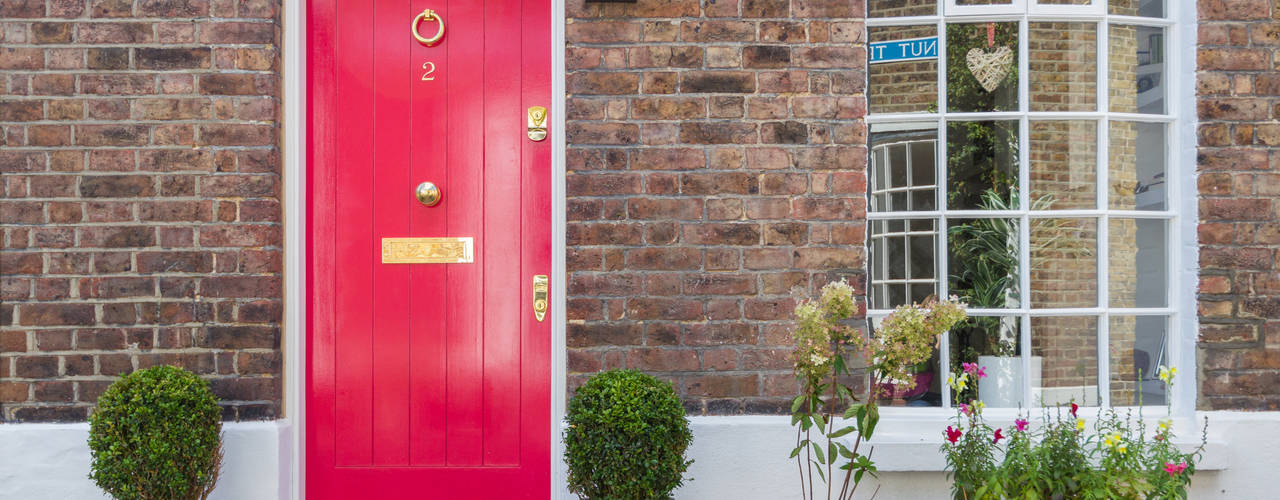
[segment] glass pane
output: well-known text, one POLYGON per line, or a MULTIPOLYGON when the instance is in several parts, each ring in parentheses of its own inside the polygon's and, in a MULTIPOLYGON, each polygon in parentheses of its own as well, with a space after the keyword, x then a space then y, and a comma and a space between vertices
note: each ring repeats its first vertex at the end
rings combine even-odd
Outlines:
POLYGON ((947 154, 948 186, 947 199, 948 209, 955 210, 973 209, 988 210, 1009 210, 1018 208, 1015 193, 1018 181, 1018 121, 976 121, 972 122, 949 122, 947 130, 947 154))
POLYGON ((951 372, 958 378, 963 371, 963 363, 975 363, 984 369, 987 377, 978 379, 977 384, 970 384, 958 394, 953 394, 953 398, 966 403, 978 398, 989 407, 1028 407, 1022 402, 1024 376, 1020 348, 1020 319, 1016 317, 994 317, 986 316, 969 318, 953 329, 950 336, 951 372))
POLYGON ((933 186, 936 182, 935 162, 936 156, 936 140, 913 141, 910 145, 911 161, 911 185, 916 186, 933 186))
MULTIPOLYGON (((881 404, 895 406, 928 407, 941 405, 941 390, 946 378, 940 376, 940 360, 937 350, 928 360, 920 363, 913 367, 914 377, 912 381, 899 381, 882 383, 879 388, 882 399, 881 404)), ((869 324, 873 332, 878 329, 883 321, 883 317, 870 318, 869 324)))
POLYGON ((1035 308, 1068 308, 1093 307, 1097 305, 1098 275, 1096 254, 1097 244, 1097 220, 1092 218, 1049 218, 1045 219, 1030 219, 1031 305, 1035 308))
POLYGON ((1013 0, 956 0, 956 5, 964 6, 965 5, 1011 5, 1013 0))
POLYGON ((1165 307, 1167 303, 1167 242, 1166 233, 1167 221, 1160 219, 1129 219, 1111 218, 1110 222, 1108 262, 1109 300, 1111 307, 1165 307))
POLYGON ((1015 21, 1006 23, 947 24, 947 105, 950 112, 1012 111, 1018 109, 1018 25, 1015 21))
POLYGON ((1033 398, 1037 404, 1048 407, 1064 405, 1074 402, 1082 406, 1098 406, 1100 394, 1098 384, 1098 339, 1097 335, 1098 319, 1093 316, 1076 316, 1072 317, 1031 317, 1032 361, 1031 379, 1033 398))
POLYGON ((876 309, 888 309, 914 302, 924 302, 929 296, 937 294, 936 263, 936 221, 932 219, 911 220, 908 224, 901 220, 880 220, 871 222, 871 256, 870 261, 873 290, 872 307, 876 309))
POLYGON ((1030 209, 1035 210, 1096 209, 1097 177, 1097 123, 1093 121, 1031 121, 1029 128, 1029 171, 1030 209))
POLYGON ((936 25, 912 26, 874 27, 868 29, 869 39, 868 98, 870 113, 936 112, 938 95, 938 46, 936 25))
POLYGON ((1041 5, 1091 5, 1091 0, 1038 0, 1037 3, 1041 5))
POLYGON ((1146 17, 1164 17, 1164 0, 1108 0, 1108 9, 1110 14, 1117 15, 1139 16, 1146 17))
POLYGON ((1160 211, 1166 209, 1166 171, 1165 166, 1166 144, 1166 125, 1161 123, 1148 123, 1111 121, 1110 125, 1108 154, 1109 158, 1109 176, 1110 189, 1108 195, 1110 208, 1121 210, 1149 210, 1160 211))
POLYGON ((1109 40, 1109 70, 1110 110, 1114 112, 1147 113, 1164 114, 1165 75, 1164 64, 1164 29, 1158 27, 1111 25, 1109 40))
POLYGON ((951 294, 961 297, 973 308, 1001 308, 1018 307, 1020 302, 1018 273, 1019 265, 1018 243, 1019 239, 1019 224, 1017 219, 994 218, 951 220, 948 228, 949 264, 949 289, 951 294))
POLYGON ((870 188, 872 211, 930 211, 936 209, 935 168, 936 131, 932 130, 917 130, 885 131, 896 127, 892 124, 884 125, 876 124, 871 137, 872 151, 871 184, 870 188))
POLYGON ((919 16, 926 16, 938 14, 937 0, 869 0, 868 5, 868 17, 873 18, 919 16))
POLYGON ((899 143, 888 146, 888 157, 889 173, 888 171, 889 185, 886 187, 895 188, 906 187, 908 174, 907 167, 907 153, 906 144, 902 143, 899 143))
POLYGON ((1167 338, 1168 322, 1165 316, 1111 316, 1109 322, 1110 390, 1111 406, 1148 405, 1163 405, 1167 403, 1165 387, 1158 375, 1159 367, 1170 365, 1167 356, 1167 338))
POLYGON ((1097 107, 1097 42, 1096 23, 1034 22, 1028 24, 1029 64, 1028 75, 1029 105, 1030 111, 1095 111, 1097 107))
POLYGON ((908 261, 910 268, 907 273, 912 280, 935 280, 935 264, 936 234, 931 232, 924 235, 917 234, 909 237, 908 247, 909 251, 908 261))

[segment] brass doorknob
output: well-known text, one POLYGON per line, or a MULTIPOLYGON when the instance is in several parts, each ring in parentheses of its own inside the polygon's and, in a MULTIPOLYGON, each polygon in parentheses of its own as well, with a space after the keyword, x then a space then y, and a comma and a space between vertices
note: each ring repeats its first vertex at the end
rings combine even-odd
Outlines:
POLYGON ((431 182, 423 182, 417 186, 415 193, 417 200, 424 205, 428 207, 434 206, 440 202, 442 194, 439 188, 431 182))

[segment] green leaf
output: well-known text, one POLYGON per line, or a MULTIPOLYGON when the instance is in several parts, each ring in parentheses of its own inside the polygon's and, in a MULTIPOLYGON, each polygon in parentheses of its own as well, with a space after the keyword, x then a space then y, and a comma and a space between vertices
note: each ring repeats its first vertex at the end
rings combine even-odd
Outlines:
POLYGON ((829 437, 833 438, 838 438, 846 435, 856 430, 854 426, 847 426, 833 432, 829 437))

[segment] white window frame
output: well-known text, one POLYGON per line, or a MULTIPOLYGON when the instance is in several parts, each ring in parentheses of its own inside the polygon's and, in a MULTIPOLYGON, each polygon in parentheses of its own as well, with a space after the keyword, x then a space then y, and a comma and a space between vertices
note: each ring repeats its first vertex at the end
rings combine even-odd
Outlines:
MULTIPOLYGON (((1002 309, 972 309, 970 314, 1020 317, 1021 324, 1020 355, 1024 374, 1031 372, 1031 317, 1094 315, 1098 324, 1098 388, 1101 407, 1124 408, 1110 405, 1109 329, 1111 316, 1157 315, 1167 317, 1165 357, 1170 365, 1179 367, 1179 379, 1168 399, 1174 414, 1185 419, 1195 414, 1195 345, 1198 322, 1194 288, 1197 281, 1195 166, 1195 117, 1186 115, 1194 109, 1195 2, 1188 0, 1165 0, 1165 18, 1109 15, 1104 0, 1096 0, 1089 6, 1042 5, 1036 0, 1014 0, 1014 5, 958 6, 955 0, 941 0, 938 6, 943 15, 866 19, 868 30, 880 27, 935 25, 938 39, 938 111, 934 113, 869 113, 866 118, 869 129, 875 125, 936 124, 939 143, 946 137, 947 122, 998 119, 1019 120, 1019 207, 1002 215, 1020 220, 1020 262, 1029 263, 1029 219, 1087 217, 1097 221, 1098 247, 1098 298, 1096 307, 1064 309, 1032 308, 1029 300, 1020 301, 1018 307, 1002 309), (946 26, 958 22, 991 22, 1019 22, 1018 51, 1018 112, 947 113, 946 68, 946 26), (1097 32, 1097 105, 1094 112, 1030 112, 1028 96, 1028 26, 1030 22, 1094 22, 1097 32), (1029 184, 1029 123, 1033 120, 1090 120, 1097 124, 1097 195, 1094 209, 1030 212, 1025 189, 1029 184), (1166 220, 1166 278, 1169 291, 1163 308, 1109 308, 1107 242, 1111 218, 1158 218, 1166 220), (1165 182, 1165 208, 1164 212, 1112 210, 1107 204, 1110 121, 1166 122, 1165 182), (1109 26, 1134 25, 1164 28, 1164 114, 1109 112, 1109 26)), ((939 220, 936 273, 942 295, 947 296, 949 281, 946 228, 948 219, 992 215, 985 211, 872 212, 868 202, 868 222, 911 217, 939 220)), ((937 147, 937 207, 944 207, 946 182, 945 147, 937 147)), ((1030 274, 1024 269, 1019 272, 1019 293, 1030 299, 1030 274)), ((942 383, 942 412, 951 413, 950 388, 942 383)), ((1022 401, 1033 402, 1031 384, 1024 379, 1022 401)), ((868 319, 884 317, 891 309, 867 309, 868 319)), ((950 373, 948 355, 940 356, 940 374, 950 373)), ((1017 409, 993 409, 993 416, 1015 414, 1017 409)), ((949 335, 944 335, 939 350, 949 354, 949 335)), ((912 408, 906 411, 941 411, 936 408, 912 408)))

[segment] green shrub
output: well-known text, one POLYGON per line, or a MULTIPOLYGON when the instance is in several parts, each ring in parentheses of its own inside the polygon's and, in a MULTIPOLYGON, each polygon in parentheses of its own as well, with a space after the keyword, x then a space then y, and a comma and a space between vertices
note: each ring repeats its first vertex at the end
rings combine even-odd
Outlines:
POLYGON ((205 500, 212 491, 218 478, 222 457, 220 408, 206 381, 183 369, 169 366, 158 366, 129 374, 110 386, 102 395, 92 416, 89 443, 92 455, 91 478, 101 488, 118 500, 205 500))
POLYGON ((684 452, 693 440, 682 404, 669 383, 631 369, 599 373, 579 389, 569 403, 565 439, 570 491, 589 500, 644 500, 668 498, 671 491, 682 485, 682 476, 692 462, 684 460, 684 452))

